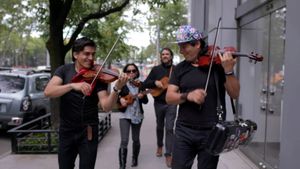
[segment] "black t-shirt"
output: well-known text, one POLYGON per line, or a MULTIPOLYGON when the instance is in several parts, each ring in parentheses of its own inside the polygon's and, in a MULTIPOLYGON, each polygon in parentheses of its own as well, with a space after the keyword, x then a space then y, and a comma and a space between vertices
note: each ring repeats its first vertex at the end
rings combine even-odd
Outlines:
MULTIPOLYGON (((217 71, 219 79, 219 83, 220 99, 225 111, 225 89, 224 85, 225 81, 224 68, 220 65, 214 65, 211 74, 207 89, 207 95, 204 102, 201 106, 193 102, 187 101, 181 104, 180 103, 177 121, 178 123, 182 123, 186 125, 210 127, 217 121, 217 114, 216 110, 217 104, 217 94, 215 80, 213 71, 217 71)), ((172 73, 169 83, 175 85, 179 87, 180 92, 188 92, 200 88, 204 89, 206 83, 208 72, 208 68, 196 67, 192 66, 190 62, 183 61, 177 65, 172 73)))
MULTIPOLYGON (((143 83, 143 88, 156 88, 155 82, 156 80, 160 80, 164 77, 169 77, 171 66, 165 66, 162 64, 159 65, 154 67, 153 67, 149 74, 147 78, 143 83)), ((165 98, 166 96, 166 89, 161 95, 154 97, 155 102, 161 103, 162 104, 166 104, 165 98)))
MULTIPOLYGON (((103 90, 107 90, 108 85, 104 83, 97 81, 94 89, 91 95, 85 97, 81 92, 73 90, 65 94, 61 97, 60 108, 60 128, 74 128, 81 127, 87 124, 98 124, 99 120, 98 119, 98 103, 99 101, 97 93, 103 90)), ((63 80, 63 84, 70 83, 72 79, 77 73, 75 70, 75 64, 67 64, 61 66, 55 71, 54 76, 58 76, 63 80)))

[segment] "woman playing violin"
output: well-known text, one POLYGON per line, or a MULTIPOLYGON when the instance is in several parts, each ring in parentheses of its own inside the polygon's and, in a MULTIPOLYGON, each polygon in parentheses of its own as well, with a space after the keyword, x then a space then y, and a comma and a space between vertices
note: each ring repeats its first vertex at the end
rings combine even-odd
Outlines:
POLYGON ((200 32, 194 28, 188 25, 184 25, 179 27, 176 34, 176 39, 180 49, 180 53, 184 56, 185 60, 180 63, 175 67, 170 79, 166 97, 167 103, 176 105, 179 104, 179 108, 175 131, 175 136, 173 154, 172 169, 191 169, 195 157, 197 156, 198 164, 198 169, 216 169, 217 167, 219 157, 208 154, 205 150, 205 146, 208 135, 210 131, 218 119, 216 108, 218 104, 217 101, 220 97, 221 106, 225 107, 225 90, 233 98, 237 98, 240 90, 239 82, 234 75, 233 70, 236 61, 232 57, 231 53, 226 52, 218 57, 220 57, 221 64, 213 63, 211 76, 218 79, 216 83, 215 78, 210 78, 208 82, 207 91, 205 88, 209 70, 209 66, 200 66, 201 57, 206 56, 208 51, 205 43, 200 32), (219 90, 219 97, 217 94, 217 85, 219 90))
POLYGON ((138 68, 135 64, 131 63, 123 67, 123 72, 125 72, 130 80, 121 90, 119 99, 118 101, 121 106, 126 108, 122 112, 120 119, 120 125, 121 141, 119 151, 119 159, 120 169, 125 169, 126 165, 127 152, 127 148, 129 140, 129 132, 131 127, 133 144, 132 147, 132 162, 131 166, 135 168, 138 164, 138 157, 140 150, 140 131, 142 123, 144 111, 142 105, 148 103, 147 95, 142 93, 139 87, 136 82, 140 75, 138 68), (129 95, 132 97, 136 96, 132 102, 128 102, 128 101, 125 97, 129 95))
POLYGON ((127 74, 121 74, 114 87, 116 90, 109 94, 107 91, 108 85, 100 81, 96 81, 93 89, 90 84, 84 81, 84 79, 80 82, 73 83, 72 78, 82 69, 92 69, 95 57, 96 45, 93 41, 88 38, 84 37, 75 41, 72 50, 72 59, 74 63, 62 65, 55 72, 45 89, 44 94, 49 97, 55 98, 56 97, 60 97, 60 116, 58 160, 60 169, 73 168, 77 156, 79 153, 79 169, 93 169, 94 167, 97 153, 98 141, 98 105, 101 105, 104 111, 110 111, 117 100, 118 96, 118 90, 122 88, 127 82, 127 74))

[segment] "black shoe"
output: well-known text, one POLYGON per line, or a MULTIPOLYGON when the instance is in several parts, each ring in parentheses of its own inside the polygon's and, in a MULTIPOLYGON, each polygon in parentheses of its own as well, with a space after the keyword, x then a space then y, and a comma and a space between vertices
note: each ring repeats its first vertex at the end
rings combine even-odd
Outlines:
POLYGON ((120 169, 125 169, 126 167, 127 152, 127 148, 120 148, 119 151, 119 159, 120 169))
POLYGON ((134 145, 136 144, 133 144, 133 150, 132 163, 131 167, 136 167, 138 164, 138 158, 140 150, 140 145, 138 144, 134 145))
POLYGON ((136 167, 138 164, 138 159, 134 157, 132 159, 132 163, 131 167, 136 167))

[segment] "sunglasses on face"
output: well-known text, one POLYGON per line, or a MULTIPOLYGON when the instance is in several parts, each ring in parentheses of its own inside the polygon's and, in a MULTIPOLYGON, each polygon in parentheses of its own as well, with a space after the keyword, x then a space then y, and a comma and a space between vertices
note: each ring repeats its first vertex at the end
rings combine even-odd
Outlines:
POLYGON ((134 69, 132 70, 126 70, 125 73, 136 73, 138 71, 134 69))

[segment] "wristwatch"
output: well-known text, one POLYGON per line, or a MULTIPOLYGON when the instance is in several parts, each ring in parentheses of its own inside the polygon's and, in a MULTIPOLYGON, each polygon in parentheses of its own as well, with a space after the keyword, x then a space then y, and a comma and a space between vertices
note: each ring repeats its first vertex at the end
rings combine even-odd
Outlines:
POLYGON ((234 75, 234 72, 232 71, 228 72, 225 72, 225 75, 228 76, 234 75))
POLYGON ((113 91, 117 93, 118 95, 121 91, 121 90, 116 88, 114 85, 113 90, 113 91))
POLYGON ((186 101, 187 100, 188 92, 184 93, 181 93, 180 98, 181 100, 186 101))

